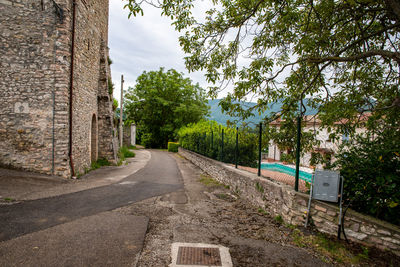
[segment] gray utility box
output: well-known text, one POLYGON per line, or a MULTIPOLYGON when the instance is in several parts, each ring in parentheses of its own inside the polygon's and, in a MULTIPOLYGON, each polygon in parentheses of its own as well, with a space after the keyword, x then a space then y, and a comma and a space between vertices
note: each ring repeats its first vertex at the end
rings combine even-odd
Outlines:
POLYGON ((315 170, 314 179, 314 184, 312 194, 312 198, 319 200, 333 202, 338 202, 338 198, 340 181, 340 173, 336 171, 324 170, 315 170))

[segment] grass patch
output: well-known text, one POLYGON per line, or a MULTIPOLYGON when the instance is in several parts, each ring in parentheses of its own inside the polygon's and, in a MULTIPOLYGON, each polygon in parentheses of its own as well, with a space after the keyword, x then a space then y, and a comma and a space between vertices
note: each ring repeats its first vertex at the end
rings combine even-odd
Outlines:
POLYGON ((135 157, 135 153, 132 151, 126 146, 122 146, 119 151, 120 151, 121 154, 123 154, 124 158, 135 157))
POLYGON ((88 171, 97 169, 103 166, 110 166, 111 164, 107 159, 101 158, 96 161, 91 163, 91 167, 88 171))
POLYGON ((85 166, 83 174, 78 171, 77 171, 75 176, 77 180, 78 179, 79 179, 84 175, 88 173, 93 170, 95 170, 103 166, 110 166, 113 164, 106 159, 104 158, 100 158, 96 161, 91 163, 90 167, 86 167, 85 166))
POLYGON ((369 259, 369 248, 367 247, 362 246, 362 252, 357 254, 352 260, 352 263, 355 264, 359 263, 363 261, 365 261, 369 259))
POLYGON ((186 158, 182 156, 183 155, 177 154, 176 154, 179 158, 184 159, 186 158))
POLYGON ((199 181, 208 187, 213 187, 224 186, 225 188, 225 185, 212 178, 209 176, 202 174, 200 175, 201 177, 199 181))
POLYGON ((135 153, 132 151, 126 146, 121 146, 118 152, 118 156, 119 160, 117 164, 118 166, 122 165, 122 164, 125 160, 127 158, 131 157, 135 157, 135 153))
POLYGON ((3 201, 8 202, 12 202, 15 200, 13 198, 7 197, 3 199, 5 200, 3 201))
POLYGON ((257 211, 259 211, 257 212, 263 215, 268 215, 269 213, 264 209, 260 207, 260 209, 259 207, 257 211))
POLYGON ((256 185, 255 186, 257 191, 261 192, 259 193, 264 193, 264 188, 258 183, 260 182, 256 182, 256 185))
POLYGON ((278 215, 274 217, 275 222, 279 223, 277 224, 282 224, 284 222, 282 216, 280 215, 278 215))
POLYGON ((321 255, 321 259, 327 262, 330 261, 334 261, 341 264, 351 265, 352 264, 358 264, 369 260, 369 249, 366 247, 362 247, 362 252, 355 255, 345 247, 345 245, 339 241, 327 236, 327 235, 320 233, 313 235, 305 235, 296 227, 292 229, 291 237, 293 238, 293 243, 300 247, 304 247, 311 248, 316 251, 321 255))

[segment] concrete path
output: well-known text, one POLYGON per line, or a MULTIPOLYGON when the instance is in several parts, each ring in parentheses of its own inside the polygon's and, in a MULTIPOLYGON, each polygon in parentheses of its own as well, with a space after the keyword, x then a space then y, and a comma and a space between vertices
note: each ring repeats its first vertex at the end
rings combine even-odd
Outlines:
POLYGON ((121 266, 125 265, 125 259, 131 265, 135 259, 131 256, 139 252, 147 227, 147 218, 140 216, 125 215, 109 211, 149 198, 169 193, 183 188, 181 174, 173 157, 167 152, 152 150, 150 159, 145 167, 121 179, 109 173, 108 181, 115 182, 110 185, 100 185, 95 182, 97 187, 80 191, 70 185, 55 185, 52 191, 58 193, 65 187, 76 192, 34 200, 24 201, 16 204, 0 206, 0 242, 0 266, 53 265, 56 261, 57 265, 79 266, 88 265, 108 265, 121 266), (97 260, 93 260, 99 252, 103 255, 97 260), (114 261, 115 257, 120 257, 119 261, 114 261), (110 250, 106 251, 109 245, 110 250))
POLYGON ((114 212, 107 212, 83 218, 77 220, 23 236, 9 241, 0 243, 0 266, 130 266, 134 265, 141 250, 145 234, 147 229, 148 219, 142 216, 134 216, 124 215, 114 212))
POLYGON ((14 170, 0 168, 0 204, 5 198, 18 201, 25 200, 31 200, 51 197, 86 190, 115 183, 135 173, 147 164, 151 157, 151 152, 147 150, 135 150, 136 157, 127 159, 127 165, 102 167, 102 168, 92 171, 76 180, 49 176, 14 170))

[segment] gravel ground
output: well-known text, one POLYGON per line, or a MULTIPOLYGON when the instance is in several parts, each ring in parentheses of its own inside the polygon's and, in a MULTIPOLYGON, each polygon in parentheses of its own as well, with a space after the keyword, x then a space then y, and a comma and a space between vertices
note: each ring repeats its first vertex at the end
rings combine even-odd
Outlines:
POLYGON ((259 213, 240 199, 230 193, 230 190, 221 185, 213 183, 196 167, 187 161, 177 157, 177 161, 184 179, 185 189, 171 194, 146 200, 117 210, 125 214, 143 215, 151 218, 144 246, 137 266, 167 266, 171 263, 170 252, 172 242, 207 243, 225 246, 229 248, 234 266, 330 266, 311 251, 292 245, 291 229, 283 226, 268 216, 259 213))
MULTIPOLYGON (((321 242, 313 241, 310 246, 305 240, 314 240, 315 233, 286 225, 278 219, 270 216, 263 211, 250 206, 238 197, 232 194, 229 189, 212 180, 192 164, 176 155, 176 159, 181 170, 185 187, 180 191, 147 200, 116 210, 125 214, 142 215, 150 218, 149 226, 144 245, 137 266, 168 266, 171 262, 170 245, 174 242, 205 243, 225 246, 229 248, 234 266, 347 266, 400 266, 399 258, 390 253, 376 250, 370 248, 367 256, 353 257, 351 262, 338 258, 320 249, 321 242), (307 236, 304 240, 298 237, 307 236)), ((366 249, 356 244, 348 245, 340 241, 339 246, 345 246, 344 256, 361 254, 366 249)), ((329 238, 322 238, 323 242, 328 242, 328 246, 333 246, 331 250, 339 250, 336 246, 337 241, 330 243, 329 238)))

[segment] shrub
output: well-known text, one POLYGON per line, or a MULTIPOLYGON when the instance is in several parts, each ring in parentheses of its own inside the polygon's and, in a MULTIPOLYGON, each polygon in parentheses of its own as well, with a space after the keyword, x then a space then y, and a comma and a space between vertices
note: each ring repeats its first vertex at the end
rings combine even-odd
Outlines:
POLYGON ((341 174, 344 178, 344 196, 348 203, 351 201, 351 207, 360 212, 385 220, 394 224, 400 225, 400 141, 400 132, 392 129, 388 129, 375 138, 371 138, 359 136, 354 139, 353 143, 341 148, 338 154, 335 165, 340 168, 341 174))
POLYGON ((103 166, 109 166, 112 164, 106 159, 104 158, 100 158, 96 161, 91 163, 91 170, 94 170, 99 168, 103 166))
MULTIPOLYGON (((229 163, 235 163, 236 133, 236 129, 227 127, 220 125, 214 121, 200 121, 200 122, 183 127, 178 132, 180 146, 184 148, 217 160, 229 163), (222 131, 224 131, 224 139, 222 145, 222 131)), ((238 164, 240 165, 253 167, 257 166, 257 146, 258 139, 257 134, 253 133, 253 129, 246 128, 239 131, 239 151, 238 164)))
MULTIPOLYGON (((118 163, 122 163, 125 159, 126 158, 131 157, 135 157, 135 153, 129 150, 129 148, 125 146, 124 146, 120 147, 120 148, 118 152, 118 156, 120 160, 120 162, 118 163)), ((119 165, 121 164, 117 164, 119 165)))
POLYGON ((173 142, 168 142, 168 151, 171 152, 178 152, 179 143, 173 142))
POLYGON ((135 153, 132 151, 126 146, 123 146, 120 148, 121 154, 122 152, 125 158, 131 157, 135 157, 135 153))
POLYGON ((114 85, 111 80, 111 77, 109 77, 108 80, 108 91, 111 96, 113 94, 114 86, 114 85))
POLYGON ((280 158, 282 162, 293 163, 295 162, 295 157, 294 153, 288 153, 290 154, 284 153, 282 153, 280 158))

